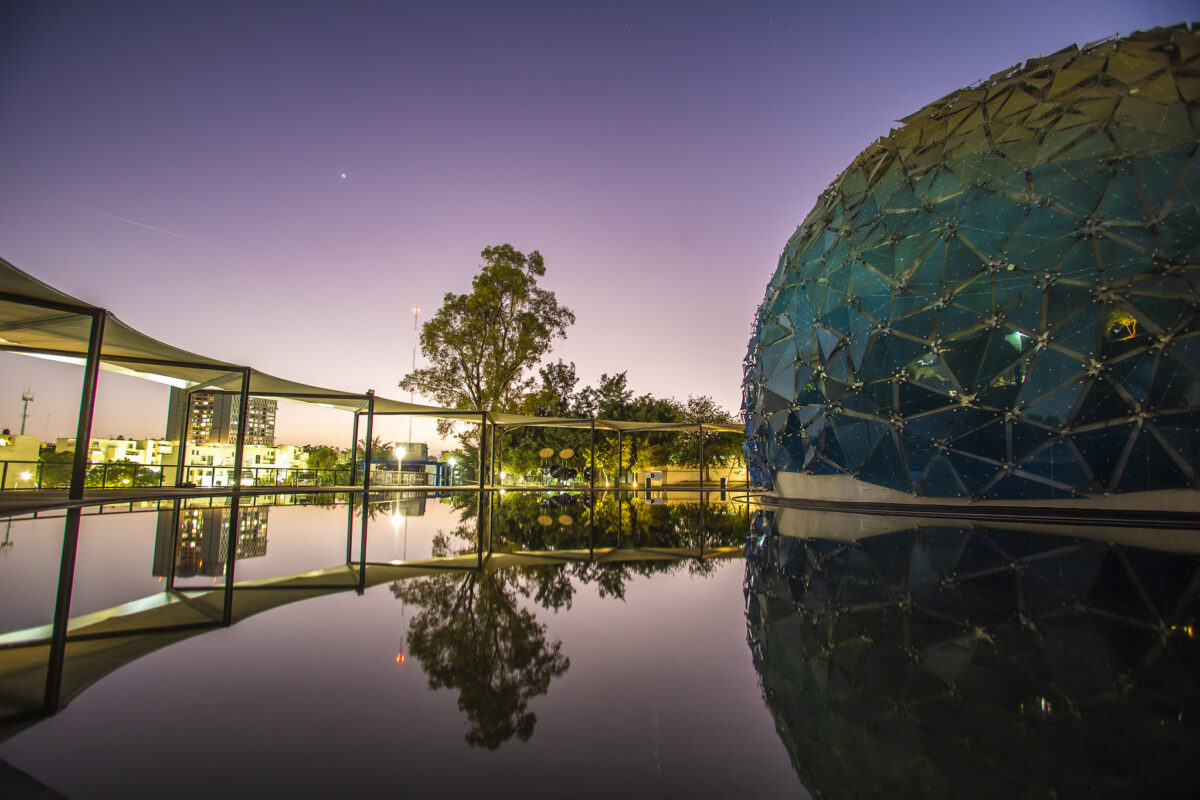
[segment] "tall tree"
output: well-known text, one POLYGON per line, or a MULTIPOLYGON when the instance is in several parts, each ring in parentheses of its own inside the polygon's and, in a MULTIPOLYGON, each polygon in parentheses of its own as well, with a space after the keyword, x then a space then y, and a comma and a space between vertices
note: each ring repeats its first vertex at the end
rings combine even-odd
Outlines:
MULTIPOLYGON (((515 407, 533 382, 527 372, 538 364, 557 338, 565 338, 567 327, 574 323, 574 313, 559 304, 553 292, 537 285, 545 273, 544 259, 536 249, 527 255, 506 244, 483 249, 483 269, 474 277, 470 294, 445 294, 442 307, 421 328, 420 347, 430 365, 407 374, 399 384, 403 389, 431 397, 443 406, 479 410, 508 410, 515 407)), ((444 434, 449 425, 439 425, 444 434)))
MULTIPOLYGON (((715 468, 731 469, 742 464, 741 439, 727 434, 719 435, 705 434, 704 457, 703 467, 707 470, 715 468)), ((736 421, 733 415, 714 401, 710 396, 690 396, 681 409, 684 421, 690 423, 721 423, 732 424, 736 421)), ((690 430, 679 433, 673 460, 683 466, 699 466, 699 432, 690 430)))
MULTIPOLYGON (((371 441, 371 451, 370 456, 372 461, 389 461, 395 458, 393 445, 382 441, 381 437, 377 436, 372 436, 371 441)), ((357 442, 354 455, 355 459, 360 461, 366 458, 366 441, 364 437, 357 442)))

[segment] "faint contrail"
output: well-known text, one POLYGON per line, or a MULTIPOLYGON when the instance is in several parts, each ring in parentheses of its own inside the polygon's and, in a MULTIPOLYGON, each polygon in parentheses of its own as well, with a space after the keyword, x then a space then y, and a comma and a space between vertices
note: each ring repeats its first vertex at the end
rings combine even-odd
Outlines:
POLYGON ((95 209, 83 206, 78 206, 83 210, 99 215, 157 232, 203 245, 208 246, 214 246, 216 245, 181 234, 150 225, 131 219, 108 213, 95 209))

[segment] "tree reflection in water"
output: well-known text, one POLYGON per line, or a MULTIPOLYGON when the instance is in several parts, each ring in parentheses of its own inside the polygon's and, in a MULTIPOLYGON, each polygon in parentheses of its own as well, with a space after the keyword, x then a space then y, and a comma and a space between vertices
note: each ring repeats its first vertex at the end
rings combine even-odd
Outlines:
MULTIPOLYGON (((527 707, 532 699, 548 692, 551 682, 567 672, 571 661, 562 651, 562 642, 548 638, 547 628, 522 601, 553 611, 570 609, 579 589, 594 584, 599 597, 624 601, 629 582, 636 577, 683 570, 700 578, 712 573, 716 565, 708 559, 669 557, 611 563, 580 560, 459 572, 397 581, 390 585, 395 597, 418 608, 410 623, 407 635, 409 653, 418 659, 429 678, 429 687, 459 689, 458 704, 472 725, 465 738, 471 746, 495 749, 514 736, 526 742, 533 734, 537 718, 527 707)), ((536 550, 588 550, 594 527, 612 528, 621 505, 637 546, 665 548, 695 548, 701 545, 701 512, 706 514, 709 542, 745 541, 743 512, 718 508, 705 511, 699 502, 667 507, 625 503, 606 498, 592 504, 571 500, 572 524, 544 526, 536 521, 544 512, 542 495, 509 496, 483 514, 494 553, 536 550)), ((479 537, 476 510, 463 501, 461 523, 450 531, 440 531, 433 537, 432 555, 437 558, 473 552, 479 537)))
POLYGON ((523 742, 532 737, 537 716, 528 710, 529 699, 546 693, 552 680, 566 673, 571 663, 561 652, 561 641, 548 641, 545 628, 530 611, 519 607, 516 593, 508 582, 510 570, 448 574, 393 583, 392 588, 398 598, 420 607, 409 626, 409 649, 420 661, 429 678, 430 688, 458 688, 458 704, 472 724, 465 738, 469 745, 495 749, 514 735, 523 742))

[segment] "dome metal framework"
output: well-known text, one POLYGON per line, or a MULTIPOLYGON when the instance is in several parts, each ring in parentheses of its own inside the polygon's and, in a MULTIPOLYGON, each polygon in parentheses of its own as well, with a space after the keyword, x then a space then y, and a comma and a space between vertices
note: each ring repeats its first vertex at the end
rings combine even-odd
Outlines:
POLYGON ((743 401, 747 459, 756 482, 770 488, 780 472, 843 476, 912 495, 980 500, 1082 498, 1150 490, 1200 487, 1200 25, 1160 28, 1036 58, 924 107, 860 154, 826 191, 789 241, 758 311, 745 363, 743 401))

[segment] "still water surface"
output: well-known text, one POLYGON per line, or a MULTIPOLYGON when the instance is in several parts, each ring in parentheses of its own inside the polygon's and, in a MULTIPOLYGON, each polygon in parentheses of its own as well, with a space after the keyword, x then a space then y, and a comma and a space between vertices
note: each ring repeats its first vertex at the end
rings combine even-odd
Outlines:
MULTIPOLYGON (((85 642, 68 646, 66 706, 54 717, 0 726, 0 789, 39 783, 68 797, 324 795, 385 790, 415 795, 538 796, 971 797, 1187 796, 1200 746, 1200 650, 1197 646, 1200 570, 1193 533, 1007 526, 758 510, 711 495, 558 495, 510 492, 488 497, 384 497, 363 506, 319 498, 267 497, 238 510, 235 625, 107 639, 101 657, 85 658, 85 642), (252 585, 296 586, 295 574, 317 571, 344 588, 251 590, 252 585), (371 563, 361 595, 346 556, 371 563)), ((203 504, 107 510, 83 516, 72 616, 102 611, 174 588, 173 621, 205 620, 201 598, 221 596, 229 508, 203 504)), ((0 630, 11 640, 51 621, 62 519, 12 520, 0 564, 0 630)), ((12 711, 29 698, 0 670, 0 700, 12 711)))

